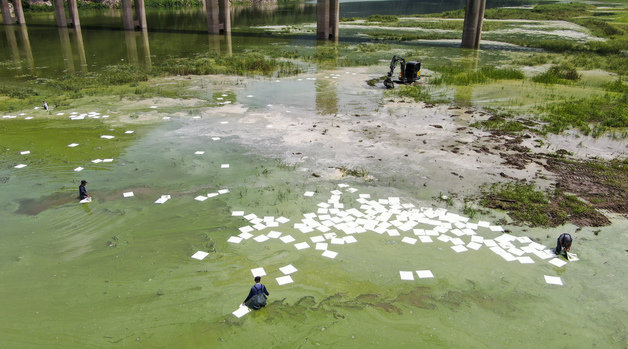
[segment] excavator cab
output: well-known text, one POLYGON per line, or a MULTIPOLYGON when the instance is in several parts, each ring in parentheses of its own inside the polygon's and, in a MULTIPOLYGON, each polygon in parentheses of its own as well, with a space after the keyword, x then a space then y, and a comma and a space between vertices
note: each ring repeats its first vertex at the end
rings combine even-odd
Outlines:
POLYGON ((404 58, 395 55, 392 59, 390 65, 390 70, 384 82, 384 86, 387 88, 394 88, 394 83, 407 84, 411 84, 415 82, 420 78, 421 68, 421 63, 417 61, 410 61, 406 62, 404 58), (392 77, 397 63, 400 63, 400 68, 399 79, 393 81, 392 77))

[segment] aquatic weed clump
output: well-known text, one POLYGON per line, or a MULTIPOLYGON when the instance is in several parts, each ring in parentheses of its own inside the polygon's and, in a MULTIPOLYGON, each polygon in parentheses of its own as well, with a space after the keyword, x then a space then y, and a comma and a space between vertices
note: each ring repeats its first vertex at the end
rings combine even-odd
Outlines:
POLYGON ((294 63, 270 58, 258 53, 247 52, 236 56, 225 57, 217 54, 200 54, 190 57, 170 58, 165 60, 160 68, 164 73, 182 75, 196 75, 227 74, 247 76, 259 75, 264 76, 271 76, 275 75, 282 76, 296 75, 300 72, 300 68, 294 63))
POLYGON ((562 225, 568 221, 581 225, 594 226, 609 225, 610 221, 596 210, 588 203, 581 200, 576 196, 565 193, 559 189, 545 192, 537 189, 533 183, 515 181, 507 183, 495 183, 483 188, 480 201, 481 205, 490 208, 505 210, 512 219, 521 224, 527 224, 533 227, 554 227, 562 225))
POLYGON ((581 75, 577 71, 575 67, 568 63, 564 64, 555 65, 551 66, 547 71, 532 78, 532 81, 540 83, 551 84, 569 84, 580 79, 581 75))
POLYGON ((618 96, 611 94, 606 94, 602 96, 596 96, 584 99, 575 99, 550 104, 546 106, 539 107, 540 111, 545 112, 541 119, 548 124, 544 127, 544 131, 558 134, 570 128, 576 128, 586 135, 590 135, 597 137, 610 130, 625 130, 628 126, 628 94, 624 93, 618 96))
POLYGON ((485 83, 492 80, 520 80, 524 78, 524 74, 520 70, 512 68, 498 68, 490 66, 486 66, 476 70, 470 69, 461 64, 450 64, 446 65, 434 66, 433 69, 441 74, 430 82, 434 85, 446 84, 461 85, 467 86, 473 84, 485 83))

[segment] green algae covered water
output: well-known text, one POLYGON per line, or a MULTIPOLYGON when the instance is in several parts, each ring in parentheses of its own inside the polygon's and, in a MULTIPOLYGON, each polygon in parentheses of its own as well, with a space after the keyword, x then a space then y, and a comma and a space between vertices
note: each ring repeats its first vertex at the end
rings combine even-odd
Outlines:
MULTIPOLYGON (((368 168, 377 180, 324 175, 332 159, 336 167, 358 156, 335 144, 331 155, 320 150, 331 145, 321 141, 290 151, 254 137, 278 120, 291 125, 307 124, 314 131, 348 133, 338 114, 346 114, 366 128, 372 122, 387 128, 418 111, 394 112, 383 123, 372 116, 382 100, 380 91, 359 87, 349 74, 336 80, 321 68, 317 81, 296 77, 278 82, 256 79, 202 88, 210 99, 225 95, 237 108, 186 108, 163 101, 156 110, 134 106, 134 101, 94 96, 71 102, 75 108, 52 110, 1 111, 0 129, 0 348, 145 348, 336 347, 340 348, 455 347, 528 348, 533 347, 626 348, 628 319, 626 250, 628 225, 625 218, 615 217, 611 226, 599 229, 565 226, 550 230, 505 226, 514 237, 526 236, 551 248, 560 232, 571 232, 577 237, 573 249, 581 259, 559 268, 533 256, 534 264, 507 262, 486 247, 457 254, 443 241, 404 243, 402 237, 418 238, 412 231, 352 234, 358 242, 339 245, 327 240, 329 250, 339 253, 334 259, 323 257, 310 238, 324 234, 318 230, 305 234, 293 226, 310 213, 317 213, 339 189, 344 210, 361 209, 360 193, 375 201, 396 197, 415 208, 446 208, 435 195, 457 189, 461 179, 438 178, 425 187, 410 179, 441 173, 429 156, 439 145, 410 144, 426 171, 414 171, 403 155, 378 161, 368 168), (290 222, 252 234, 267 234, 272 230, 296 238, 291 244, 272 238, 261 243, 249 238, 237 244, 226 241, 252 222, 232 212, 288 218, 290 222), (237 319, 233 314, 253 283, 250 269, 264 267, 263 281, 271 293, 267 307, 237 319), (294 283, 278 286, 279 268, 290 264, 299 270, 291 275, 294 283), (430 270, 435 278, 401 280, 400 271, 430 270), (78 204, 78 184, 86 178, 93 203, 78 204), (560 277, 565 286, 547 285, 544 275, 560 277), (294 157, 319 157, 319 162, 287 162, 294 157), (228 192, 200 201, 194 199, 226 188, 228 192), (209 253, 202 261, 190 258, 197 250, 209 253), (162 205, 153 203, 164 194, 172 197, 162 205), (293 244, 307 242, 311 247, 298 251, 293 244), (139 120, 127 119, 128 114, 140 115, 139 120)), ((142 58, 139 36, 97 29, 119 27, 119 13, 95 12, 82 17, 86 66, 77 52, 77 34, 56 30, 53 18, 40 15, 29 18, 34 74, 50 78, 69 71, 94 71, 111 64, 142 58)), ((194 11, 156 11, 149 15, 150 56, 154 62, 168 56, 184 56, 212 49, 201 15, 194 11)), ((313 22, 314 8, 308 4, 298 12, 282 9, 234 16, 233 53, 264 46, 304 44, 294 39, 238 35, 238 26, 313 22)), ((0 28, 1 77, 4 84, 29 71, 27 55, 10 41, 23 42, 19 33, 0 28)), ((393 12, 397 8, 384 1, 353 2, 343 5, 347 17, 393 12)), ((461 55, 458 49, 428 46, 421 53, 428 62, 461 55)), ((307 143, 310 135, 283 133, 280 140, 307 143)), ((503 233, 478 227, 478 235, 492 240, 503 233)), ((483 172, 470 177, 466 172, 464 182, 487 182, 483 172)), ((472 218, 497 224, 499 212, 472 218)), ((434 3, 428 12, 455 9, 448 4, 434 3)), ((446 114, 439 123, 463 126, 446 114)), ((500 52, 483 52, 482 59, 498 56, 500 52)), ((417 2, 401 1, 417 13, 417 2)), ((420 224, 413 228, 430 230, 430 225, 420 224)), ((399 141, 394 136, 379 143, 399 141)), ((370 77, 383 74, 370 70, 370 77)))
MULTIPOLYGON (((376 200, 400 195, 401 202, 430 207, 436 203, 416 200, 406 188, 317 179, 296 167, 255 155, 228 137, 213 140, 226 125, 219 119, 174 119, 141 125, 123 125, 95 119, 70 121, 63 118, 35 119, 2 120, 2 233, 0 273, 2 277, 0 331, 6 347, 237 347, 260 345, 279 347, 409 347, 419 345, 434 347, 529 347, 533 346, 624 347, 626 338, 625 255, 617 246, 625 246, 625 220, 618 221, 595 237, 591 230, 580 233, 575 250, 582 259, 559 269, 538 259, 531 265, 507 262, 486 248, 457 254, 443 242, 406 244, 397 237, 370 232, 354 235, 359 242, 328 247, 339 253, 335 259, 323 258, 306 236, 292 226, 308 212, 317 212, 319 202, 326 202, 341 182, 359 190, 341 194, 345 209, 361 206, 355 201, 362 193, 376 200), (232 217, 233 210, 292 220, 274 229, 313 246, 302 251, 275 238, 260 244, 250 238, 237 245, 226 242, 230 236, 239 234, 238 228, 250 224, 242 217, 232 217), (268 275, 262 278, 271 293, 268 307, 238 319, 232 315, 252 284, 251 268, 264 267, 268 275), (432 270, 434 279, 400 280, 399 270, 432 270), (77 186, 84 177, 95 200, 90 204, 77 204, 77 186), (294 282, 280 287, 274 279, 282 275, 278 269, 290 263, 299 270, 291 275, 294 282), (226 188, 230 192, 199 202, 194 197, 226 188), (545 284, 543 275, 561 276, 564 287, 545 284), (202 262, 189 257, 198 250, 210 252, 202 262), (166 193, 172 198, 161 206, 153 201, 166 193), (113 162, 93 164, 92 159, 114 158, 113 162), (122 192, 134 191, 135 197, 123 198, 122 192), (17 163, 29 163, 24 169, 13 168, 17 163), (302 195, 305 191, 315 191, 313 198, 302 195), (113 139, 99 138, 102 134, 113 135, 113 139), (75 173, 77 165, 86 169, 75 173)), ((550 246, 561 229, 524 231, 515 227, 512 235, 533 237, 550 246)), ((502 234, 479 228, 478 233, 489 239, 502 234)))

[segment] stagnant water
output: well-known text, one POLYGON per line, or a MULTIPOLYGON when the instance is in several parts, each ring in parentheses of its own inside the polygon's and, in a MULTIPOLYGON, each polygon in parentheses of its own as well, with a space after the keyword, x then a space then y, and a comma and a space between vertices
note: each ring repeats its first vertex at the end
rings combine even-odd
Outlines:
MULTIPOLYGON (((398 237, 370 232, 355 235, 358 243, 328 247, 340 254, 334 259, 323 258, 308 238, 321 232, 304 234, 292 227, 307 213, 315 212, 330 198, 332 190, 341 190, 345 209, 360 208, 359 194, 370 194, 372 200, 396 197, 417 207, 445 207, 397 179, 404 171, 380 174, 374 183, 354 178, 324 179, 311 176, 312 171, 278 161, 238 138, 236 129, 247 127, 228 113, 198 114, 193 109, 182 114, 174 107, 158 106, 159 117, 148 123, 122 123, 129 106, 97 102, 75 110, 79 113, 98 112, 99 118, 67 119, 72 109, 53 111, 65 114, 47 119, 41 110, 29 110, 13 119, 0 118, 2 152, 0 194, 0 336, 5 347, 233 347, 255 346, 294 347, 507 347, 624 347, 627 339, 625 233, 628 226, 622 218, 595 234, 591 228, 582 230, 573 249, 581 259, 560 269, 536 258, 533 265, 507 262, 485 247, 457 254, 443 242, 406 244, 398 237), (233 211, 288 218, 292 221, 273 229, 310 243, 310 249, 301 250, 279 241, 228 243, 228 238, 250 223, 241 217, 232 217, 233 211), (252 283, 251 268, 264 267, 268 275, 262 279, 270 291, 269 307, 237 319, 231 314, 246 295, 252 283), (90 205, 77 204, 77 186, 84 177, 95 199, 90 205), (280 287, 274 279, 282 275, 278 269, 290 263, 296 267, 292 283, 280 287), (432 270, 434 279, 400 280, 399 271, 432 270), (561 276, 564 287, 545 284, 543 275, 561 276), (193 198, 227 188, 230 192, 199 202, 193 198), (198 250, 210 252, 203 261, 189 258, 198 250), (173 197, 162 206, 153 202, 165 193, 173 197), (343 182, 358 190, 353 194, 338 186, 343 182), (122 193, 134 191, 135 197, 123 198, 122 193), (91 163, 95 159, 114 159, 105 163, 91 163), (305 191, 316 191, 313 197, 304 196, 305 191)), ((225 92, 250 115, 265 109, 267 103, 300 112, 322 113, 315 81, 294 77, 278 83, 265 80, 253 81, 232 93, 229 86, 208 93, 225 92)), ((95 68, 127 58, 123 31, 83 30, 88 65, 95 68)), ((44 76, 48 69, 56 75, 67 69, 57 44, 48 38, 59 38, 57 28, 29 27, 36 69, 44 76)), ((200 33, 150 32, 153 60, 168 55, 185 55, 207 44, 207 37, 200 33)), ((333 97, 344 113, 377 103, 372 94, 343 90, 333 97), (359 98, 370 98, 359 106, 359 98)), ((529 236, 550 247, 558 233, 576 228, 532 229, 508 226, 514 236, 529 236)), ((243 37, 233 48, 267 44, 243 37)), ((498 237, 501 233, 478 227, 478 234, 488 238, 498 237)), ((5 79, 17 73, 9 63, 0 70, 5 79)), ((11 57, 2 46, 2 61, 11 57)), ((494 217, 477 216, 472 222, 494 217)))

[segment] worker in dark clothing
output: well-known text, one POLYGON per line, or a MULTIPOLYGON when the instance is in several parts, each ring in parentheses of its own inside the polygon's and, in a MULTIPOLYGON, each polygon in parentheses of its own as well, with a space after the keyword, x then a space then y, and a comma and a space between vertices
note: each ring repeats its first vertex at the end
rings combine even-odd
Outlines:
POLYGON ((85 186, 87 183, 87 181, 83 180, 82 180, 80 185, 79 188, 79 192, 80 200, 86 199, 86 198, 90 197, 90 196, 87 191, 85 186))
POLYGON ((563 254, 565 258, 569 259, 567 252, 569 252, 573 240, 570 234, 566 233, 562 233, 558 238, 557 241, 557 245, 555 249, 555 254, 558 255, 563 254))
POLYGON ((242 304, 250 308, 257 310, 265 306, 266 304, 266 298, 269 294, 264 284, 261 284, 261 277, 256 275, 255 279, 255 285, 252 286, 250 291, 248 295, 242 304))

